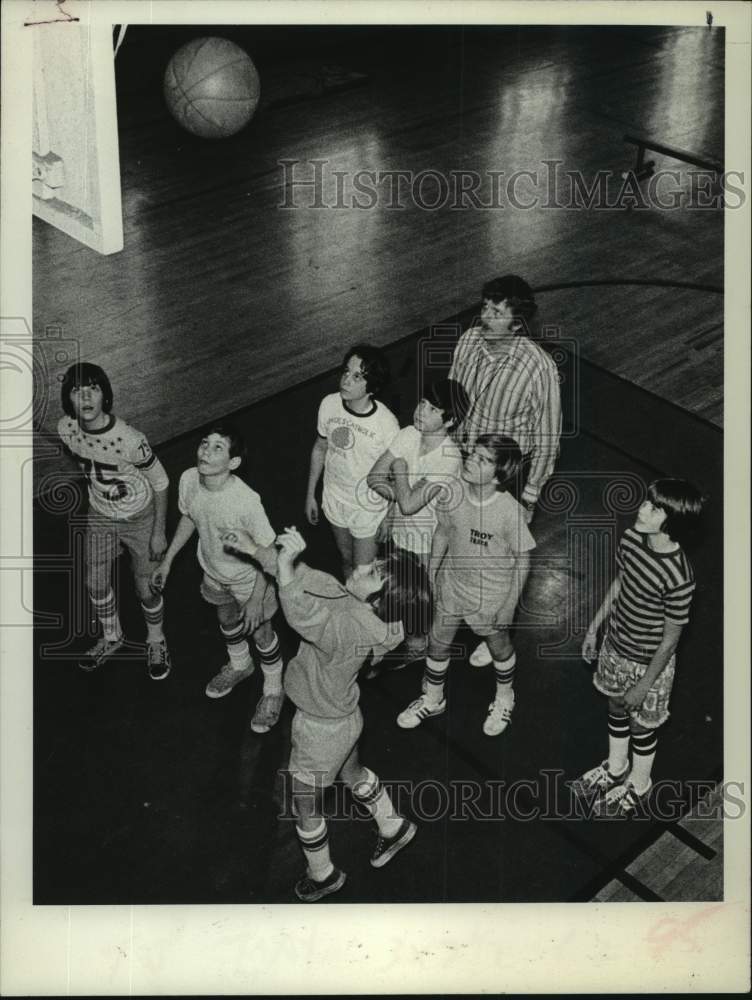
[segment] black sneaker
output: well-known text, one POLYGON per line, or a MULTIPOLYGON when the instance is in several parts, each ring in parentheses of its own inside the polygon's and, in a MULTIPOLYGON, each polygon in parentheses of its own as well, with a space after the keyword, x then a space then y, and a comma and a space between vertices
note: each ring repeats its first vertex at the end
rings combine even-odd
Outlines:
POLYGON ((91 672, 99 667, 114 655, 124 645, 124 637, 120 636, 117 640, 108 640, 103 637, 98 640, 93 647, 92 647, 83 654, 78 664, 81 669, 87 672, 91 672))
POLYGON ((165 640, 147 643, 147 665, 149 677, 153 680, 159 680, 164 679, 169 675, 171 668, 171 661, 169 652, 167 648, 165 640))
POLYGON ((404 847, 412 840, 417 831, 417 825, 403 818, 401 826, 393 836, 388 838, 379 834, 374 852, 370 860, 371 865, 376 868, 384 866, 404 847))
POLYGON ((324 881, 318 881, 307 875, 296 883, 294 890, 297 897, 304 902, 314 902, 341 889, 346 880, 346 873, 335 868, 324 881))

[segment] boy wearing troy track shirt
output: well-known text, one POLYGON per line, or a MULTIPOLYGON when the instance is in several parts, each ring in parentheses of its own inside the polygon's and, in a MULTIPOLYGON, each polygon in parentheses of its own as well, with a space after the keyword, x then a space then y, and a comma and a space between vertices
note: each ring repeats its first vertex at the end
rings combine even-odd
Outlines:
MULTIPOLYGON (((459 439, 468 452, 482 434, 502 434, 516 440, 525 461, 526 479, 521 498, 528 523, 532 521, 541 490, 552 474, 558 454, 561 429, 561 406, 558 371, 551 356, 527 336, 528 325, 538 309, 529 284, 518 276, 509 274, 489 281, 483 286, 480 322, 466 331, 458 340, 449 376, 461 383, 470 398, 470 406, 460 429, 459 439)), ((471 655, 470 662, 475 666, 487 665, 493 659, 486 643, 482 642, 471 655)))

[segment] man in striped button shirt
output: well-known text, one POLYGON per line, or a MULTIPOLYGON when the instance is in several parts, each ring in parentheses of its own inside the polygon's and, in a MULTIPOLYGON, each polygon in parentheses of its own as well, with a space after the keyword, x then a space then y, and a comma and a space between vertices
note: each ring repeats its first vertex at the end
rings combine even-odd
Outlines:
POLYGON ((561 410, 558 374, 555 363, 543 349, 527 337, 528 325, 537 308, 531 288, 521 277, 506 275, 486 283, 483 288, 480 324, 469 328, 458 341, 449 376, 462 384, 470 398, 470 405, 461 429, 462 444, 471 448, 479 435, 487 433, 503 434, 515 439, 527 461, 527 476, 521 499, 531 520, 540 492, 553 471, 558 452, 561 429, 561 410))
MULTIPOLYGON (((524 472, 526 479, 520 499, 528 524, 532 520, 541 490, 553 472, 558 453, 561 428, 561 408, 558 373, 554 361, 540 346, 528 338, 528 325, 537 309, 532 290, 523 279, 515 275, 506 275, 487 282, 483 287, 480 323, 467 330, 457 343, 449 376, 459 382, 468 394, 470 405, 458 436, 463 448, 471 450, 480 435, 488 433, 503 434, 516 440, 525 459, 524 472)), ((492 659, 486 643, 482 641, 470 656, 473 666, 487 665, 492 659)))

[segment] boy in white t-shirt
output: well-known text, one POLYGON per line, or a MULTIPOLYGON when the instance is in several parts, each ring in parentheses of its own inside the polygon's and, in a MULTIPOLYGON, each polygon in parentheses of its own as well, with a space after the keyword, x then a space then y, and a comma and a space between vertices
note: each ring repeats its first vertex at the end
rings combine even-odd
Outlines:
MULTIPOLYGON (((462 454, 450 435, 463 418, 468 404, 468 397, 463 387, 452 379, 440 378, 428 384, 414 411, 413 424, 401 429, 387 450, 377 460, 368 476, 368 485, 390 502, 390 510, 384 523, 388 533, 386 538, 398 548, 413 553, 427 570, 433 536, 437 522, 437 508, 450 509, 460 501, 462 494, 462 454)), ((424 654, 426 636, 419 630, 407 638, 407 663, 424 654)))
POLYGON ((245 634, 251 633, 260 657, 264 678, 263 692, 250 726, 257 733, 267 732, 278 720, 283 703, 282 676, 283 667, 278 639, 270 622, 278 607, 274 586, 252 563, 243 563, 226 551, 221 537, 228 531, 246 531, 257 545, 271 545, 276 537, 258 494, 233 473, 241 466, 245 455, 245 443, 235 427, 226 421, 211 427, 201 441, 197 453, 197 466, 182 473, 179 486, 179 507, 182 517, 160 565, 152 575, 152 584, 158 592, 163 589, 175 557, 197 529, 199 538, 197 556, 204 573, 200 591, 205 600, 216 607, 221 631, 230 659, 209 682, 205 694, 211 698, 220 698, 230 693, 235 685, 252 674, 254 667, 245 634))
POLYGON ((388 448, 373 465, 368 477, 368 486, 394 504, 388 524, 390 536, 397 547, 415 553, 426 566, 436 525, 436 504, 451 505, 451 498, 459 499, 458 489, 462 464, 462 454, 450 435, 460 421, 467 405, 467 395, 460 384, 448 379, 440 379, 429 384, 414 411, 413 424, 401 429, 388 448))
POLYGON ((355 568, 371 565, 376 556, 378 530, 389 502, 368 487, 367 476, 374 462, 389 446, 399 430, 398 422, 389 409, 374 398, 388 383, 389 371, 386 359, 379 349, 366 345, 356 345, 345 354, 338 393, 326 395, 319 406, 317 429, 318 437, 312 450, 305 510, 309 524, 319 524, 319 506, 314 494, 323 471, 324 479, 322 501, 323 512, 331 525, 342 560, 344 579, 348 579, 355 568))

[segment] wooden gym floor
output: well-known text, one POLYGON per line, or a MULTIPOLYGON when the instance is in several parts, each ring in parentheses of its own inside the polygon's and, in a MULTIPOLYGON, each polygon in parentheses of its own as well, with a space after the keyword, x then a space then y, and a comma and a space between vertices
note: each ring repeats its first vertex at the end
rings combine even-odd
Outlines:
MULTIPOLYGON (((364 338, 388 347, 396 378, 386 398, 404 424, 409 419, 428 353, 437 369, 448 360, 447 345, 472 314, 484 279, 508 270, 522 273, 540 291, 540 335, 561 346, 567 426, 555 482, 573 484, 588 520, 622 530, 634 507, 604 508, 605 486, 670 472, 695 478, 714 495, 708 533, 694 560, 700 582, 693 619, 685 639, 672 719, 662 734, 655 779, 680 782, 677 813, 621 825, 557 816, 520 817, 540 803, 545 779, 567 800, 564 781, 604 756, 605 711, 577 654, 584 614, 596 599, 570 546, 578 519, 550 498, 534 524, 539 556, 517 640, 522 663, 515 724, 501 742, 489 741, 479 732, 491 677, 454 662, 448 716, 406 735, 393 719, 418 688, 410 669, 363 684, 364 758, 387 782, 425 782, 430 792, 533 780, 515 814, 471 821, 423 817, 419 848, 377 874, 368 868, 369 823, 332 821, 332 846, 351 879, 334 901, 562 901, 591 899, 616 882, 639 899, 662 898, 633 863, 722 779, 722 334, 723 224, 721 211, 500 210, 281 210, 281 158, 326 159, 336 170, 540 170, 544 159, 591 177, 600 169, 619 172, 633 161, 623 133, 646 133, 712 158, 723 148, 723 34, 705 29, 398 30, 236 33, 274 86, 248 132, 222 143, 203 144, 179 131, 161 106, 158 80, 169 53, 198 30, 130 29, 117 59, 126 250, 104 259, 35 221, 33 321, 52 384, 44 428, 55 427, 54 348, 44 331, 55 326, 112 375, 118 412, 150 435, 175 483, 192 460, 199 427, 232 412, 252 441, 248 480, 260 492, 275 527, 302 521, 302 503, 317 402, 333 386, 332 371, 348 344, 364 338), (311 97, 284 91, 284 70, 309 65, 312 57, 366 75, 359 86, 311 97)), ((223 656, 214 621, 198 595, 195 560, 187 553, 175 568, 167 597, 167 627, 176 667, 165 684, 149 683, 140 664, 124 658, 92 677, 77 671, 74 656, 87 642, 80 629, 82 590, 73 559, 81 508, 68 496, 43 496, 35 508, 37 655, 35 670, 35 903, 287 902, 301 863, 290 820, 281 818, 278 770, 288 749, 290 709, 268 737, 251 735, 247 722, 260 687, 257 676, 219 703, 204 698, 203 687, 223 656)), ((308 531, 311 563, 334 571, 335 548, 326 527, 308 531)), ((134 642, 144 633, 126 585, 123 589, 124 622, 134 642)), ((720 899, 722 884, 698 879, 695 898, 720 899)), ((288 656, 295 638, 279 623, 288 656)))
MULTIPOLYGON (((77 342, 82 357, 105 364, 133 422, 158 444, 193 429, 199 421, 234 411, 335 365, 349 344, 363 338, 385 345, 474 304, 487 277, 511 270, 550 290, 541 296, 540 323, 577 342, 582 355, 720 425, 722 420, 723 211, 547 208, 546 162, 560 161, 559 173, 579 172, 589 187, 600 171, 611 172, 612 201, 635 154, 623 134, 644 134, 718 160, 723 150, 723 32, 713 29, 522 28, 490 29, 233 29, 231 33, 258 61, 267 101, 247 130, 226 141, 208 143, 186 134, 169 118, 160 95, 164 66, 180 43, 207 28, 166 29, 131 26, 116 60, 126 249, 105 259, 35 219, 34 236, 34 328, 54 386, 56 343, 44 344, 50 326, 77 342), (523 204, 537 199, 537 208, 514 209, 503 191, 499 209, 424 209, 408 194, 403 209, 388 208, 386 194, 373 209, 312 208, 309 189, 286 190, 283 160, 299 160, 297 179, 309 179, 315 159, 325 161, 325 204, 336 204, 333 171, 346 171, 346 197, 352 197, 352 176, 361 171, 474 171, 482 178, 481 203, 492 203, 489 172, 533 171, 539 183, 520 180, 515 190, 523 204), (297 79, 314 54, 322 65, 341 65, 368 75, 365 85, 291 103, 284 78, 297 79), (626 278, 647 284, 621 286, 626 278)), ((686 166, 658 157, 657 166, 679 170, 683 193, 691 188, 686 166)), ((42 425, 54 431, 58 403, 53 394, 42 425)), ((429 205, 439 192, 428 180, 421 195, 429 205)), ((555 200, 572 205, 561 180, 555 200)))

